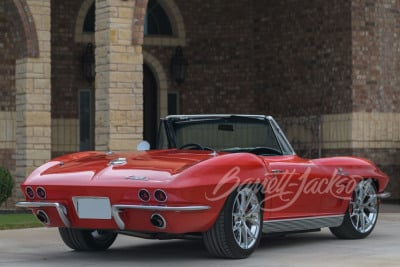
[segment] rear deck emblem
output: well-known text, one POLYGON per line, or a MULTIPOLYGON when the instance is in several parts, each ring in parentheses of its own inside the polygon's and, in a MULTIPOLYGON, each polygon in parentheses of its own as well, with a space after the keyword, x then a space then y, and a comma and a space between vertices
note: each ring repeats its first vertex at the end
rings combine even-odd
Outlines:
POLYGON ((111 160, 109 163, 109 165, 115 166, 122 165, 126 164, 127 162, 126 158, 116 158, 118 159, 111 160))
POLYGON ((132 175, 125 178, 126 179, 135 180, 139 180, 143 181, 148 180, 147 177, 143 176, 138 176, 132 175))

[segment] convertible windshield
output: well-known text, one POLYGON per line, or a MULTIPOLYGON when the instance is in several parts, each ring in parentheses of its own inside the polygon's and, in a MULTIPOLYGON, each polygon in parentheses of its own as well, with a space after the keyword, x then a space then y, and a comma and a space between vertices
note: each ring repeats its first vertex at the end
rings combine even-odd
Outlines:
POLYGON ((282 154, 282 150, 276 137, 270 121, 262 117, 227 116, 229 117, 196 117, 167 119, 166 124, 161 137, 165 135, 163 143, 169 139, 169 147, 187 149, 206 149, 230 152, 251 152, 256 149, 262 150, 267 154, 282 154))

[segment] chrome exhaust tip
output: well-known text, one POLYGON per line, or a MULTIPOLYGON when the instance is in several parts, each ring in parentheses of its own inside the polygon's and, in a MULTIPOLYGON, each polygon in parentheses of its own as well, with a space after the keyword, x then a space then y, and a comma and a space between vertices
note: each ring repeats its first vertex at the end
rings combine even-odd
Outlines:
POLYGON ((165 218, 159 214, 156 213, 152 215, 150 219, 151 224, 157 228, 161 229, 165 229, 167 224, 165 218))
POLYGON ((49 225, 50 224, 50 220, 47 214, 42 210, 38 210, 36 214, 37 219, 42 223, 46 225, 49 225))

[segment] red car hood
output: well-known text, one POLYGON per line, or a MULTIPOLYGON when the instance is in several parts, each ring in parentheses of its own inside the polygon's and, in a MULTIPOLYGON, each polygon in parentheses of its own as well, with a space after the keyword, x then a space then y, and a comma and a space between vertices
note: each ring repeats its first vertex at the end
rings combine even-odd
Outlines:
POLYGON ((178 150, 174 149, 172 150, 161 150, 157 151, 110 154, 95 152, 84 152, 72 154, 60 157, 44 165, 32 174, 29 178, 30 182, 36 182, 40 183, 44 182, 52 184, 66 183, 70 184, 95 182, 100 183, 106 183, 118 180, 123 180, 132 182, 132 180, 151 182, 157 182, 168 181, 172 179, 174 175, 179 173, 185 169, 207 159, 213 157, 209 151, 198 151, 178 150))

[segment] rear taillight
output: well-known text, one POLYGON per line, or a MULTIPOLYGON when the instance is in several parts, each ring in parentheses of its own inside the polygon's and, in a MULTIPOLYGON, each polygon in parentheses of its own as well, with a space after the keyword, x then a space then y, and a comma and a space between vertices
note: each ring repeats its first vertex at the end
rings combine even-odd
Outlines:
POLYGON ((159 202, 166 202, 167 200, 167 195, 163 190, 159 189, 157 189, 154 193, 154 198, 159 202))
POLYGON ((150 200, 151 197, 149 192, 145 189, 141 189, 138 193, 138 195, 139 199, 145 202, 151 201, 150 200))
POLYGON ((41 199, 46 199, 46 192, 44 188, 42 187, 38 187, 36 190, 37 196, 41 199))
POLYGON ((29 186, 27 187, 26 187, 25 191, 28 198, 30 199, 34 199, 35 195, 34 190, 29 186))

